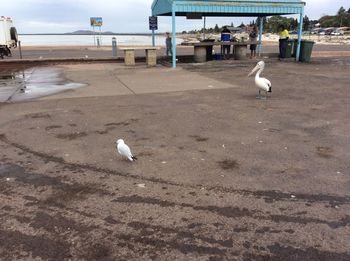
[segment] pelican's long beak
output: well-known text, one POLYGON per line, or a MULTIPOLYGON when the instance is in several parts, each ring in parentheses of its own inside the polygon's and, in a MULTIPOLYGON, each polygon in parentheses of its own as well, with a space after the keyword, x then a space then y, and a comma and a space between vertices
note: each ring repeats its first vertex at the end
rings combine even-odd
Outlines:
POLYGON ((256 65, 254 69, 248 74, 248 77, 252 75, 254 73, 260 68, 259 65, 256 65))

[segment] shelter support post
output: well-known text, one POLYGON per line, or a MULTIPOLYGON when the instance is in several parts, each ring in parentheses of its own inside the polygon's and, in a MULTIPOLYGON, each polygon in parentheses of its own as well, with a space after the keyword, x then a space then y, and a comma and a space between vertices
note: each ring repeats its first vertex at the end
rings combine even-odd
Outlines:
POLYGON ((204 17, 204 21, 203 34, 203 40, 205 40, 205 36, 206 24, 206 17, 204 17))
POLYGON ((172 9, 172 67, 175 68, 176 68, 176 17, 175 8, 176 8, 175 4, 173 4, 172 9))
POLYGON ((155 31, 153 28, 152 33, 152 46, 155 47, 155 31))
POLYGON ((262 40, 263 24, 263 17, 259 17, 259 39, 258 50, 258 54, 259 58, 261 56, 262 46, 262 40))
POLYGON ((304 9, 302 9, 302 12, 300 14, 299 24, 298 39, 298 43, 296 53, 296 61, 299 61, 301 45, 302 32, 303 28, 303 23, 304 9))

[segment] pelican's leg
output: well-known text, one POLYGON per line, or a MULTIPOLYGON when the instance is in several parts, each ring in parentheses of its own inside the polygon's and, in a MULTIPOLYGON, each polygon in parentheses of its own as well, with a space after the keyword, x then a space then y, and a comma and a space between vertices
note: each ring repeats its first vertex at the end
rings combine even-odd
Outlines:
POLYGON ((261 96, 261 100, 262 99, 266 100, 267 98, 267 91, 265 96, 261 96))
POLYGON ((261 94, 261 90, 259 90, 259 99, 266 100, 267 98, 267 92, 265 91, 266 94, 263 96, 261 94))
POLYGON ((256 99, 261 99, 261 90, 259 88, 258 93, 258 97, 257 95, 256 99))

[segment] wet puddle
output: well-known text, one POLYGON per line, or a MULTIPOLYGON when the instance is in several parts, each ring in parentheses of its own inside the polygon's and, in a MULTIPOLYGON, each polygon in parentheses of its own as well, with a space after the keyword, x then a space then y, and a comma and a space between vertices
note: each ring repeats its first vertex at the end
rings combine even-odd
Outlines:
POLYGON ((60 92, 76 89, 87 85, 80 83, 74 83, 69 81, 65 78, 63 74, 63 70, 59 68, 32 68, 23 71, 14 73, 9 75, 0 75, 0 102, 13 102, 24 101, 46 96, 56 94, 60 92))

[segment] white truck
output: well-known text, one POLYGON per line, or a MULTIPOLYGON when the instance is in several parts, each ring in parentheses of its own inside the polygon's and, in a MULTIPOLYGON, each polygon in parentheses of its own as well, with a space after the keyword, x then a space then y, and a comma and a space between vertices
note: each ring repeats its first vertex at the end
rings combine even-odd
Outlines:
POLYGON ((17 47, 18 37, 16 29, 13 25, 12 19, 9 17, 1 16, 0 19, 0 58, 3 59, 5 55, 6 56, 11 56, 11 48, 15 48, 17 47))

